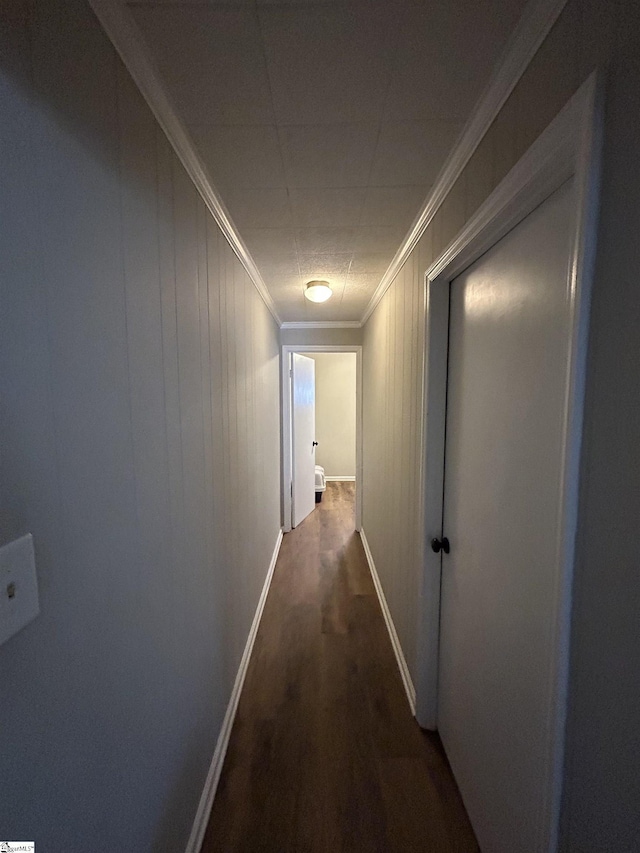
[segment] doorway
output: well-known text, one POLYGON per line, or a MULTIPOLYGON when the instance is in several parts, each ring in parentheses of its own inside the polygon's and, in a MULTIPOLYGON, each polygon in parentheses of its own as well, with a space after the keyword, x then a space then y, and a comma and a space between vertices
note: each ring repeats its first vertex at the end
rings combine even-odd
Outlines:
POLYGON ((326 479, 355 482, 356 509, 356 531, 361 529, 361 469, 362 461, 361 346, 284 345, 281 354, 282 380, 281 384, 282 420, 282 487, 283 531, 288 533, 299 519, 292 519, 295 503, 293 499, 295 470, 295 413, 293 400, 294 364, 294 354, 313 361, 315 375, 320 378, 318 403, 321 407, 316 416, 316 462, 324 468, 326 479), (343 404, 334 396, 347 393, 346 385, 351 383, 353 398, 346 417, 336 419, 337 409, 343 404), (329 360, 332 354, 350 354, 355 363, 355 371, 346 363, 338 367, 339 358, 333 368, 329 360), (349 428, 348 421, 353 413, 355 423, 355 454, 349 450, 347 432, 349 428), (345 373, 344 383, 338 381, 339 373, 345 373))
POLYGON ((597 206, 599 123, 596 76, 584 85, 509 174, 427 274, 427 318, 425 388, 426 437, 423 463, 426 531, 417 714, 421 726, 439 730, 481 848, 497 853, 556 850, 563 768, 571 594, 576 529, 589 299, 597 206))

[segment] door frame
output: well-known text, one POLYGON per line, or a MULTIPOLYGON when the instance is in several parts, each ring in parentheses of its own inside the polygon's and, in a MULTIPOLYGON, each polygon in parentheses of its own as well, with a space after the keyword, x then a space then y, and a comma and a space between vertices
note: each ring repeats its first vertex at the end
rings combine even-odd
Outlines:
POLYGON ((442 557, 433 553, 429 545, 432 536, 442 537, 450 283, 571 177, 575 180, 576 212, 567 276, 570 296, 571 335, 566 369, 567 385, 563 422, 564 450, 561 477, 559 531, 556 552, 562 571, 555 622, 554 688, 549 699, 555 728, 550 744, 547 813, 551 851, 557 844, 567 698, 572 579, 577 525, 579 473, 591 285, 595 255, 602 130, 602 86, 598 72, 593 73, 471 218, 460 233, 425 273, 425 297, 426 303, 423 398, 422 403, 423 453, 421 463, 424 534, 422 589, 418 631, 418 671, 416 717, 422 727, 437 730, 437 714, 442 557))
POLYGON ((281 345, 281 438, 281 452, 282 466, 281 493, 283 517, 283 532, 290 532, 292 528, 292 497, 291 493, 292 479, 292 421, 290 364, 292 353, 338 353, 351 352, 356 354, 356 498, 355 524, 356 530, 360 531, 362 524, 362 351, 362 345, 281 345))

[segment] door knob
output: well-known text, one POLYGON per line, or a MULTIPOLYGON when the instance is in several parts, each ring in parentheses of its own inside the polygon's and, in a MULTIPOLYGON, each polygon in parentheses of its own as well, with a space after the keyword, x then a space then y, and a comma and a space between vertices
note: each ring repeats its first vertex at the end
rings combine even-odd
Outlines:
POLYGON ((312 444, 313 447, 318 446, 318 442, 317 441, 313 441, 312 444))
POLYGON ((442 539, 434 538, 431 541, 431 547, 434 552, 438 553, 442 550, 446 554, 450 553, 450 544, 448 538, 444 537, 442 539))

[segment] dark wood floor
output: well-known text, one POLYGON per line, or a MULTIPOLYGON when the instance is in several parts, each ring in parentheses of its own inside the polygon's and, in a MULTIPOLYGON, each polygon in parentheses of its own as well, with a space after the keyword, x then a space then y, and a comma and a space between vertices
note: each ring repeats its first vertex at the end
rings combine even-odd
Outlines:
POLYGON ((285 536, 248 671, 202 851, 295 851, 299 853, 338 853, 342 851, 431 851, 438 853, 479 850, 437 736, 423 732, 412 718, 358 534, 354 530, 354 484, 329 482, 323 501, 296 530, 285 536))

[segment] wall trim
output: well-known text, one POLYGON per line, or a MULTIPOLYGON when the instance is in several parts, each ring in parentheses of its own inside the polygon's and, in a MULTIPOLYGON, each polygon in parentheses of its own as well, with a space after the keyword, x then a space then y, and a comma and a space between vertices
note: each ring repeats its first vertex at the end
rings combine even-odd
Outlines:
POLYGON ((421 209, 366 307, 361 323, 365 324, 396 277, 465 167, 565 6, 567 0, 530 0, 505 48, 488 85, 479 99, 471 115, 438 176, 421 209))
POLYGON ((403 683, 412 715, 415 716, 416 710, 416 691, 407 664, 383 590, 382 586, 364 530, 360 529, 360 535, 361 539, 378 598, 387 628, 403 683))
POLYGON ((287 321, 280 324, 281 330, 294 329, 331 329, 336 328, 340 329, 349 328, 362 328, 362 321, 287 321))
POLYGON ((283 532, 280 528, 267 573, 254 616, 220 732, 198 807, 185 853, 200 853, 201 848, 210 816, 238 705, 258 629, 271 583, 283 537, 283 532))
POLYGON ((88 0, 89 4, 130 74, 220 229, 247 272, 257 291, 276 322, 280 326, 280 319, 273 300, 251 255, 213 183, 194 145, 165 89, 158 71, 148 51, 142 34, 125 4, 114 0, 88 0))
POLYGON ((325 482, 338 482, 342 481, 347 482, 356 482, 356 476, 329 476, 325 475, 325 482))

